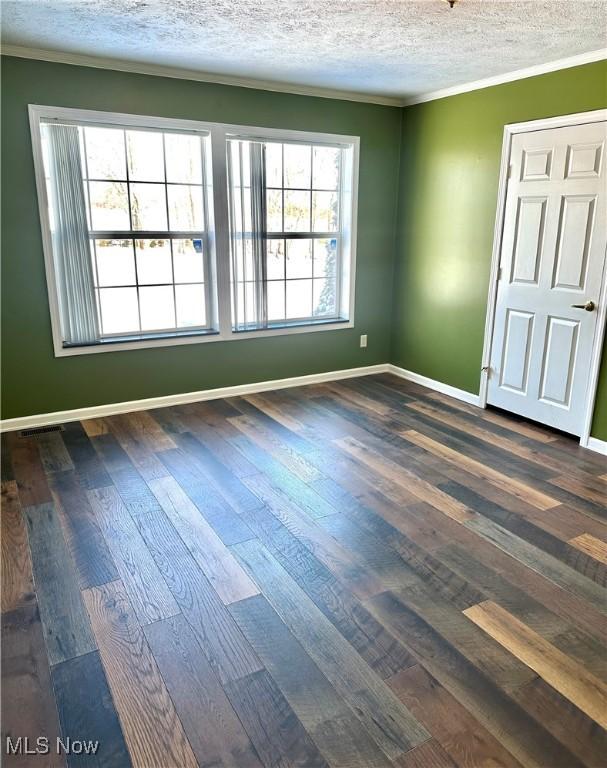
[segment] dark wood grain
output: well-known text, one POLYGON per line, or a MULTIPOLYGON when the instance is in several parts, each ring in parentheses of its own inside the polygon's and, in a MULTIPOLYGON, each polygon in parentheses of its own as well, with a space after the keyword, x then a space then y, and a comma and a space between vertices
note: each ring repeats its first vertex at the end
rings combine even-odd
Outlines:
POLYGON ((50 768, 66 765, 64 755, 58 754, 54 747, 60 732, 57 710, 52 688, 44 639, 37 606, 35 603, 2 615, 2 765, 19 768, 28 766, 50 768), (51 748, 50 754, 34 757, 26 755, 21 747, 21 754, 8 754, 7 737, 16 745, 19 737, 28 740, 30 749, 36 749, 38 737, 48 738, 51 748))
MULTIPOLYGON (((607 700, 607 458, 583 449, 563 434, 492 409, 482 410, 392 375, 382 374, 68 423, 59 431, 24 437, 14 432, 2 435, 2 528, 3 732, 99 739, 102 750, 93 756, 69 756, 69 764, 151 768, 277 768, 292 766, 363 768, 603 768, 607 742, 604 711, 607 700)), ((66 756, 4 757, 7 765, 65 765, 66 756)))
POLYGON ((280 691, 271 677, 264 669, 228 684, 226 690, 231 702, 246 730, 264 766, 275 766, 279 768, 329 768, 327 763, 280 691))
POLYGON ((146 626, 144 631, 197 760, 200 768, 213 768, 220 765, 248 768, 260 768, 259 758, 218 680, 211 668, 185 619, 181 615, 146 626))
POLYGON ((91 588, 83 592, 91 619, 104 667, 133 765, 142 768, 153 766, 182 766, 186 768, 196 768, 197 762, 151 651, 139 626, 124 589, 118 580, 101 586, 91 588))
POLYGON ((56 507, 59 512, 67 543, 78 573, 80 589, 105 583, 118 577, 116 566, 101 531, 99 523, 75 471, 55 472, 50 481, 56 507))
POLYGON ((61 726, 62 738, 65 743, 77 741, 88 742, 92 749, 73 752, 67 755, 67 762, 70 767, 90 766, 96 768, 111 768, 115 766, 131 767, 131 761, 98 652, 93 652, 56 665, 52 671, 52 679, 58 707, 61 726))
POLYGON ((83 604, 78 583, 78 577, 65 542, 59 518, 53 504, 49 503, 28 507, 25 511, 38 603, 51 665, 97 649, 87 614, 83 604))

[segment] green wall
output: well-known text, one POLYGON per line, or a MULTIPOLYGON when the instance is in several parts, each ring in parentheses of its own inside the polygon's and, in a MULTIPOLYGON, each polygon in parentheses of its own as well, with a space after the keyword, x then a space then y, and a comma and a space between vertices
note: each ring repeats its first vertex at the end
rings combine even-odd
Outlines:
MULTIPOLYGON (((395 364, 471 392, 478 391, 503 127, 506 123, 607 107, 607 61, 587 65, 401 109, 13 58, 2 57, 2 418, 7 418, 386 362, 395 364), (361 138, 355 329, 57 358, 53 354, 27 110, 32 103, 357 135, 361 138), (359 334, 368 333, 369 348, 359 349, 359 334)), ((607 441, 607 356, 604 352, 592 435, 607 441)))
MULTIPOLYGON (((505 124, 607 107, 607 62, 603 61, 404 108, 402 132, 401 161, 393 310, 394 322, 390 360, 397 365, 473 393, 479 392, 480 373, 503 129, 505 124)), ((604 350, 592 435, 607 441, 607 349, 604 350)))
POLYGON ((386 362, 389 356, 394 240, 402 109, 392 107, 301 96, 13 58, 2 57, 2 221, 3 227, 2 284, 2 417, 7 418, 312 373, 386 362), (27 108, 31 103, 345 134, 361 136, 355 328, 242 341, 219 342, 55 358, 53 352, 27 108), (359 349, 359 334, 368 333, 368 349, 359 349))

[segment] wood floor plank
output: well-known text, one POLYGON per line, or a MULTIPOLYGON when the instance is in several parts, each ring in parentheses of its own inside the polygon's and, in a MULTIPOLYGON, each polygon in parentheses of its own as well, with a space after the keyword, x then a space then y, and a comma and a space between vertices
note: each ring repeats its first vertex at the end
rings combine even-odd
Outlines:
POLYGON ((407 753, 398 761, 397 765, 401 768, 458 768, 454 762, 435 739, 431 739, 415 748, 407 753))
POLYGON ((265 476, 277 493, 296 503, 306 511, 310 516, 315 518, 330 514, 334 514, 337 510, 321 498, 307 483, 303 482, 284 466, 261 450, 243 434, 239 432, 238 436, 230 436, 229 441, 239 449, 248 460, 258 468, 265 476))
POLYGON ((485 421, 500 425, 507 429, 541 443, 553 443, 558 440, 555 435, 547 430, 537 426, 518 420, 512 420, 495 411, 486 409, 480 410, 474 406, 468 405, 449 396, 434 392, 431 392, 427 395, 432 399, 445 403, 454 408, 465 411, 481 418, 485 421))
POLYGON ((190 433, 186 432, 175 437, 178 446, 192 461, 197 468, 202 472, 202 476, 214 487, 221 497, 227 501, 234 510, 238 513, 259 507, 259 501, 239 479, 222 462, 217 459, 213 453, 190 433))
POLYGON ((604 564, 607 564, 607 542, 601 540, 587 533, 583 533, 569 540, 569 544, 584 552, 594 559, 604 564))
POLYGON ((284 443, 270 430, 266 428, 263 422, 253 417, 243 415, 238 417, 230 419, 230 423, 238 429, 261 449, 281 463, 291 472, 302 481, 307 483, 320 477, 319 471, 305 459, 305 455, 294 450, 288 444, 284 443))
POLYGON ((463 656, 488 677, 501 689, 509 692, 517 689, 535 677, 535 673, 501 647, 498 642, 487 643, 488 638, 471 625, 449 601, 442 598, 420 580, 418 584, 402 589, 392 591, 400 603, 410 609, 452 646, 458 648, 463 656))
POLYGON ((432 439, 414 430, 406 430, 401 433, 404 438, 455 465, 467 468, 484 478, 489 482, 521 498, 542 510, 546 510, 559 505, 558 500, 536 490, 530 486, 504 474, 480 462, 443 445, 432 439))
MULTIPOLYGON (((130 459, 134 466, 144 479, 152 479, 162 477, 168 474, 166 469, 156 456, 154 450, 150 450, 149 446, 139 433, 133 428, 131 419, 129 414, 120 414, 107 417, 106 421, 110 432, 117 440, 130 459)), ((170 438, 168 442, 170 446, 174 447, 170 438)), ((158 428, 159 433, 164 434, 159 426, 158 428)))
POLYGON ((395 760, 405 752, 428 738, 428 733, 410 714, 297 585, 259 543, 251 541, 235 545, 233 549, 256 580, 266 598, 337 691, 358 714, 368 731, 388 757, 395 760))
POLYGON ((383 590, 380 577, 358 557, 345 548, 322 527, 307 515, 303 509, 299 509, 294 503, 275 492, 271 484, 262 475, 256 475, 243 481, 257 495, 264 505, 285 527, 290 533, 298 539, 339 578, 348 582, 356 595, 363 598, 383 590))
MULTIPOLYGON (((40 689, 25 731, 59 733, 57 711, 47 674, 50 666, 64 730, 108 743, 109 753, 69 758, 69 764, 226 767, 339 766, 346 768, 603 768, 607 731, 595 720, 606 703, 607 573, 607 458, 582 448, 567 436, 494 409, 479 409, 389 373, 65 423, 60 431, 24 437, 18 432, 2 434, 2 617, 21 616, 25 656, 16 653, 5 691, 21 683, 25 697, 40 689), (493 603, 507 613, 510 636, 495 637, 466 614, 493 603), (43 658, 44 686, 29 653, 43 658), (92 628, 81 590, 97 613, 92 628), (38 635, 38 651, 26 639, 38 635)), ((18 690, 14 703, 3 696, 3 729, 21 726, 20 707, 29 706, 18 690)))
POLYGON ((549 732, 589 768, 603 768, 607 751, 607 732, 541 678, 536 678, 513 695, 521 707, 538 721, 543 723, 549 732))
POLYGON ((169 519, 183 540, 195 560, 222 600, 226 605, 258 594, 259 590, 203 516, 172 476, 149 481, 149 485, 169 519))
POLYGON ((275 402, 270 396, 275 393, 270 393, 270 395, 264 394, 255 394, 244 396, 245 400, 291 431, 298 433, 303 429, 303 424, 288 413, 275 402))
POLYGON ((135 518, 140 515, 144 515, 159 508, 159 504, 141 475, 113 434, 103 434, 92 439, 92 443, 111 479, 106 485, 114 485, 131 515, 135 518))
POLYGON ((28 507, 24 510, 32 559, 33 572, 41 618, 51 666, 97 649, 87 614, 82 603, 76 570, 66 545, 59 517, 52 502, 28 507))
POLYGON ((350 591, 268 511, 259 509, 249 522, 259 539, 329 620, 377 674, 384 679, 397 671, 411 665, 413 661, 402 645, 376 621, 350 591))
POLYGON ((104 467, 87 433, 79 422, 72 422, 65 425, 63 435, 63 441, 75 467, 84 489, 89 490, 111 485, 112 481, 104 467))
POLYGON ((208 480, 193 463, 183 451, 175 450, 162 452, 157 454, 190 499, 201 512, 225 545, 229 545, 253 538, 253 534, 241 517, 211 485, 208 480))
POLYGON ((603 586, 607 586, 607 567, 579 550, 572 547, 570 543, 556 536, 530 520, 495 503, 482 497, 473 490, 454 481, 440 484, 440 488, 477 512, 513 534, 577 570, 584 576, 603 586))
POLYGON ((210 664, 222 683, 245 676, 262 668, 261 662, 245 639, 228 610, 188 550, 183 541, 160 507, 160 512, 137 517, 137 526, 156 564, 180 609, 190 625, 210 664))
POLYGON ((262 595, 232 605, 230 609, 243 632, 257 653, 289 704, 331 766, 344 767, 362 764, 368 768, 387 768, 391 763, 371 738, 354 713, 338 695, 326 678, 293 636, 262 595))
POLYGON ((584 669, 494 602, 488 601, 464 610, 465 615, 532 669, 548 683, 604 728, 607 726, 607 687, 584 669))
POLYGON ((90 746, 89 750, 85 747, 82 752, 68 755, 67 762, 70 767, 90 766, 92 768, 111 768, 118 766, 131 767, 131 761, 124 739, 122 730, 98 652, 96 651, 56 665, 52 671, 52 679, 57 701, 63 741, 86 741, 90 746))
POLYGON ((405 606, 391 593, 383 593, 366 602, 376 617, 399 636, 429 674, 436 680, 470 712, 525 768, 566 768, 581 767, 581 762, 539 724, 524 712, 509 695, 502 691, 462 656, 459 650, 444 641, 439 634, 405 606))
POLYGON ((230 683, 226 687, 226 691, 232 704, 249 735, 264 766, 276 766, 276 768, 329 768, 327 763, 268 673, 264 669, 230 683))
POLYGON ((87 495, 109 548, 113 555, 122 583, 141 626, 177 614, 179 609, 135 524, 130 516, 117 491, 111 487, 89 491, 87 495))
POLYGON ((197 760, 200 768, 261 768, 261 763, 250 740, 218 681, 184 617, 176 616, 145 626, 144 632, 197 760))
POLYGON ((196 768, 197 762, 165 685, 124 589, 118 580, 101 586, 90 588, 83 593, 98 644, 99 650, 133 765, 141 768, 177 766, 196 768))
POLYGON ((61 734, 44 639, 37 605, 32 603, 2 615, 1 629, 2 649, 2 686, 1 690, 2 716, 2 741, 3 765, 13 768, 28 768, 39 765, 50 768, 66 765, 65 756, 55 750, 56 739, 61 734), (28 754, 8 754, 8 736, 16 746, 18 737, 28 738, 30 749, 35 749, 39 736, 45 736, 49 739, 50 753, 35 760, 28 754))
POLYGON ((26 527, 21 511, 16 481, 4 481, 1 488, 1 506, 0 510, 1 530, 0 536, 1 552, 1 609, 3 613, 29 605, 35 601, 35 596, 31 560, 26 527))
POLYGON ((473 514, 467 508, 424 480, 414 475, 406 469, 383 457, 353 438, 335 441, 337 445, 361 461, 367 464, 384 477, 409 491, 421 501, 426 501, 445 514, 458 522, 464 522, 472 518, 473 514))
POLYGON ((81 420, 81 425, 89 438, 103 434, 107 434, 110 430, 106 419, 102 418, 90 418, 92 419, 81 420))
POLYGON ((466 523, 467 527, 472 529, 490 541, 503 551, 573 594, 585 600, 601 614, 607 615, 607 603, 604 589, 599 585, 583 576, 551 555, 546 553, 519 537, 502 528, 489 520, 480 517, 466 523))
POLYGON ((397 695, 424 725, 454 762, 461 768, 474 768, 478 766, 489 765, 493 768, 521 768, 520 763, 447 691, 418 664, 397 674, 387 682, 397 695))
POLYGON ((74 561, 78 574, 80 588, 82 589, 112 581, 118 578, 118 572, 89 501, 75 471, 55 472, 50 480, 55 506, 59 513, 68 547, 74 561))
POLYGON ((30 437, 26 438, 15 437, 11 447, 11 458, 14 475, 17 484, 21 505, 25 507, 47 503, 51 501, 51 495, 46 476, 41 459, 38 445, 35 439, 30 437))
POLYGON ((42 433, 36 437, 41 460, 44 469, 47 474, 57 472, 73 470, 74 466, 62 438, 62 432, 54 432, 42 433))

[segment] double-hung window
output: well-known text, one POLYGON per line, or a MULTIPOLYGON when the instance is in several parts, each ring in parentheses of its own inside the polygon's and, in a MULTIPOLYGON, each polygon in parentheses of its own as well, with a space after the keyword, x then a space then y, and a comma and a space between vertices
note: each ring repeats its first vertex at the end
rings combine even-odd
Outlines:
POLYGON ((30 107, 30 113, 55 351, 56 355, 243 337, 243 332, 258 336, 352 326, 353 321, 354 257, 358 139, 271 129, 246 129, 236 126, 47 107, 30 107))

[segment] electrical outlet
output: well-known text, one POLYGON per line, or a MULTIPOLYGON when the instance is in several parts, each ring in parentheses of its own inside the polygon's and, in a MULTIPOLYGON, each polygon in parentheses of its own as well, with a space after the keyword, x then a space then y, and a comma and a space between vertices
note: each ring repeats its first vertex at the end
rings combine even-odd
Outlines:
POLYGON ((360 348, 366 348, 367 346, 367 335, 365 334, 360 336, 360 348))

